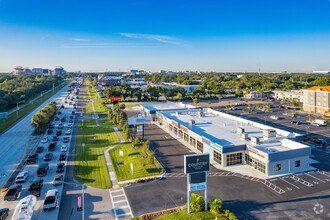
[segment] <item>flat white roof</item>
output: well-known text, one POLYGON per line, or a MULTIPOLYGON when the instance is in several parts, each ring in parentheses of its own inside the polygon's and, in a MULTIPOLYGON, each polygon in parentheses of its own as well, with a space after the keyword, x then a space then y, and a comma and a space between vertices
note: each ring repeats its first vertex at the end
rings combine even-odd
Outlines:
POLYGON ((195 106, 187 104, 183 104, 182 102, 170 102, 172 103, 156 104, 151 105, 141 104, 140 106, 147 109, 151 111, 165 111, 178 110, 189 109, 193 109, 200 108, 195 106))
POLYGON ((284 136, 280 136, 277 132, 276 137, 270 138, 264 138, 263 133, 264 129, 256 127, 251 124, 244 123, 238 120, 235 120, 217 115, 210 112, 204 112, 202 117, 199 116, 199 112, 195 111, 180 111, 178 115, 176 112, 161 112, 164 116, 179 123, 195 133, 208 139, 213 142, 218 144, 222 146, 237 145, 241 145, 245 144, 251 146, 260 150, 268 154, 284 151, 307 147, 309 147, 305 145, 288 139, 284 136), (260 140, 259 144, 254 144, 249 140, 245 140, 240 138, 240 134, 237 133, 237 128, 243 128, 246 134, 248 134, 248 138, 254 137, 258 137, 260 140), (191 120, 195 121, 195 124, 191 125, 191 120))

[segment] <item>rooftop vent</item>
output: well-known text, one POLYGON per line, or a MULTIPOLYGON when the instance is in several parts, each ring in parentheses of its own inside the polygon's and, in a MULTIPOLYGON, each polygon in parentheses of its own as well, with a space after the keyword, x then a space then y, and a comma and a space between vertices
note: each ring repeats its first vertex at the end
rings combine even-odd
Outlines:
POLYGON ((263 132, 263 136, 269 138, 276 137, 276 131, 272 129, 267 129, 269 130, 264 130, 263 132))
POLYGON ((240 136, 240 138, 244 140, 248 140, 248 134, 246 133, 241 133, 240 136))
POLYGON ((201 110, 198 114, 199 117, 203 117, 204 115, 202 111, 201 110))
POLYGON ((251 142, 255 144, 259 144, 260 142, 260 138, 256 137, 251 136, 253 137, 251 137, 251 142))
POLYGON ((237 133, 240 134, 245 133, 245 129, 241 127, 238 127, 237 129, 237 133))

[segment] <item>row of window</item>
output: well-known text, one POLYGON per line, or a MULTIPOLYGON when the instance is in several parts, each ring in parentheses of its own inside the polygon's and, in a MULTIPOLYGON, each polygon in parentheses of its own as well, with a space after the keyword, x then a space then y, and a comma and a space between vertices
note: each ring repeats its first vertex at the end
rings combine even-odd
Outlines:
MULTIPOLYGON (((276 164, 276 171, 280 171, 281 169, 281 164, 276 164)), ((300 167, 300 160, 296 160, 295 163, 295 167, 300 167)))
POLYGON ((247 164, 261 172, 265 174, 266 174, 266 167, 265 163, 264 163, 249 155, 245 155, 247 164))
POLYGON ((242 162, 243 154, 241 153, 234 153, 236 154, 232 154, 226 155, 227 162, 227 166, 238 164, 241 164, 242 162))

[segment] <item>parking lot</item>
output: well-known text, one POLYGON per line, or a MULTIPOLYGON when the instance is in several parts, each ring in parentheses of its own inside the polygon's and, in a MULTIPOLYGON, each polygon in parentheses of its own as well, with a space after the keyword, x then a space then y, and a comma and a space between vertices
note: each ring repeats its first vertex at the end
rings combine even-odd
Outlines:
MULTIPOLYGON (((63 171, 59 173, 56 172, 57 164, 62 163, 67 164, 67 158, 63 161, 59 161, 58 158, 61 152, 61 148, 64 144, 66 147, 66 151, 63 146, 62 153, 66 153, 69 150, 72 137, 72 126, 75 116, 74 101, 65 100, 67 95, 66 91, 57 101, 57 106, 63 105, 64 108, 59 110, 55 116, 59 118, 59 120, 54 120, 50 123, 55 127, 52 129, 47 129, 45 134, 43 137, 45 140, 39 143, 36 147, 42 146, 45 149, 40 153, 38 153, 38 158, 34 164, 26 164, 22 171, 26 171, 30 174, 26 182, 18 184, 22 185, 22 189, 17 200, 13 201, 8 201, 0 200, 0 208, 9 208, 9 219, 13 214, 13 212, 19 200, 30 194, 28 190, 30 185, 34 180, 41 179, 43 180, 43 185, 41 189, 40 196, 37 200, 37 202, 32 219, 57 219, 59 210, 63 185, 53 186, 53 182, 55 175, 59 174, 64 176, 65 172, 65 166, 63 171), (57 189, 59 195, 55 210, 43 211, 43 206, 46 192, 52 189, 57 189), (44 177, 38 177, 37 172, 39 165, 43 163, 49 163, 49 169, 44 177), (56 143, 56 147, 55 151, 48 151, 48 145, 53 142, 56 143), (49 153, 52 153, 52 157, 50 161, 44 161, 44 156, 49 153), (52 134, 47 134, 47 130, 52 130, 52 134), (61 134, 55 134, 61 130, 61 134), (64 141, 65 136, 69 140, 64 141), (57 141, 54 140, 57 139, 52 137, 58 137, 57 141), (62 128, 58 126, 62 124, 62 128)), ((5 197, 6 192, 1 194, 1 198, 5 197)))
MULTIPOLYGON (((308 186, 300 181, 285 176, 280 177, 286 181, 279 179, 271 179, 271 183, 284 189, 285 193, 280 194, 264 184, 254 180, 232 175, 222 175, 223 171, 212 167, 208 179, 208 200, 215 198, 220 198, 223 202, 223 207, 232 211, 237 215, 239 219, 264 219, 268 218, 293 219, 314 219, 318 217, 324 218, 330 212, 326 212, 319 216, 314 213, 313 206, 318 202, 324 205, 324 208, 329 211, 329 197, 323 195, 329 195, 330 189, 329 176, 315 172, 310 172, 306 174, 297 174, 297 177, 313 184, 313 186, 308 186), (287 201, 291 201, 289 207, 287 201)), ((193 152, 156 125, 148 125, 145 129, 145 135, 152 143, 152 147, 159 162, 164 166, 167 173, 163 179, 155 182, 140 184, 136 184, 125 188, 126 194, 130 204, 134 216, 163 209, 184 205, 187 202, 186 187, 187 178, 183 173, 184 154, 189 154, 193 152)))

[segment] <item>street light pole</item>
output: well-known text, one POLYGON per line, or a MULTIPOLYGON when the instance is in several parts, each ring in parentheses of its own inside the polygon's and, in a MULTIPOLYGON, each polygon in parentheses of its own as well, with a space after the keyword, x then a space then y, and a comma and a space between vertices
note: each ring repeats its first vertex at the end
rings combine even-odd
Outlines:
POLYGON ((83 208, 82 215, 82 220, 84 220, 84 186, 82 183, 82 210, 83 208))
POLYGON ((18 113, 19 109, 18 105, 21 103, 25 102, 25 100, 21 100, 23 101, 17 102, 17 112, 16 110, 17 114, 17 119, 18 117, 18 113))

